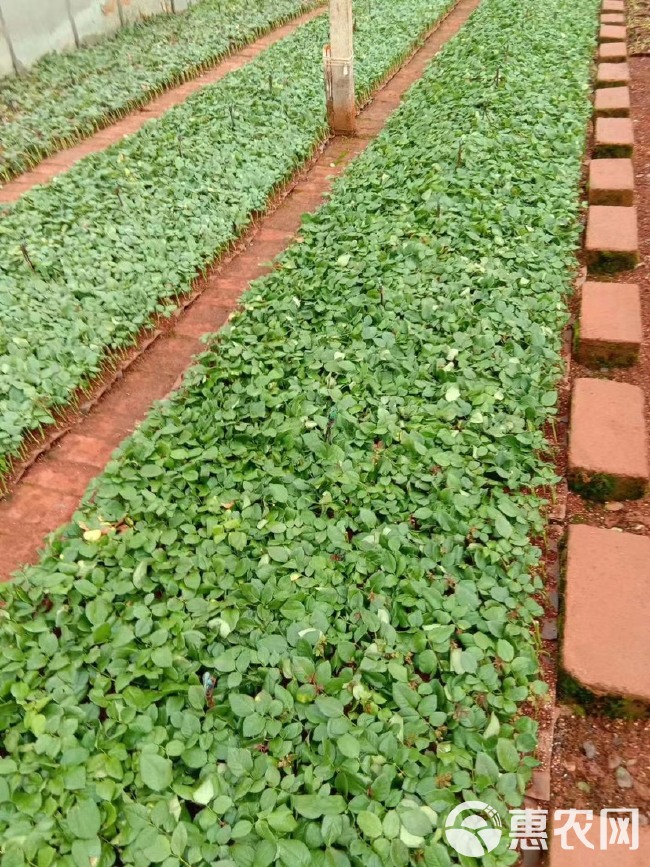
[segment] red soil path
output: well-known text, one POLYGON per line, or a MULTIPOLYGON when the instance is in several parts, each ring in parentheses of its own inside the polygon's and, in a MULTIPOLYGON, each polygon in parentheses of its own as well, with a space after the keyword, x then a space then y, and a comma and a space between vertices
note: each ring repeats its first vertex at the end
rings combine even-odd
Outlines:
MULTIPOLYGON (((47 534, 71 518, 90 480, 101 472, 112 452, 145 416, 153 403, 169 394, 201 348, 200 335, 218 330, 227 319, 250 281, 270 270, 269 261, 282 251, 299 228, 302 215, 318 208, 336 176, 376 137, 408 88, 421 77, 428 63, 444 44, 455 35, 478 5, 481 0, 461 0, 436 28, 422 46, 379 92, 373 102, 360 113, 357 138, 336 138, 329 141, 307 169, 301 171, 278 206, 263 217, 226 262, 222 260, 197 285, 184 310, 144 338, 116 372, 107 377, 85 409, 71 413, 46 437, 47 452, 31 464, 24 464, 8 498, 0 503, 0 578, 7 579, 22 564, 35 562, 47 534)), ((161 99, 172 98, 174 91, 161 99)))
POLYGON ((322 6, 295 18, 225 58, 211 69, 191 80, 170 89, 147 104, 74 146, 62 150, 40 162, 38 166, 0 187, 0 203, 12 203, 33 187, 51 181, 54 177, 67 171, 77 162, 90 154, 104 150, 127 135, 137 132, 146 122, 160 117, 173 107, 182 103, 198 91, 217 82, 230 73, 244 66, 272 45, 288 36, 307 22, 323 14, 325 10, 322 6))

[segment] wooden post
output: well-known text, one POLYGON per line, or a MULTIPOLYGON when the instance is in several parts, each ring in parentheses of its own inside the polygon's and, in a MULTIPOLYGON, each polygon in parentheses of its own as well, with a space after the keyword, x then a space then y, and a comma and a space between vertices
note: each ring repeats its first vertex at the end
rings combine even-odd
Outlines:
POLYGON ((324 55, 328 121, 332 132, 336 134, 352 135, 356 134, 353 46, 353 33, 352 0, 330 0, 330 43, 325 49, 324 55))

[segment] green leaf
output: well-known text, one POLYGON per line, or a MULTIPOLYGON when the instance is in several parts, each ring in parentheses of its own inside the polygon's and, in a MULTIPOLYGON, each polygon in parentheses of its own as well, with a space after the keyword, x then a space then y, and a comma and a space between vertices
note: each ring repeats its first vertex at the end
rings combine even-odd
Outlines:
POLYGON ((140 774, 144 783, 154 791, 163 791, 171 785, 172 777, 172 764, 170 760, 156 754, 147 752, 140 755, 140 774))
POLYGON ((296 829, 297 825, 296 820, 290 811, 285 807, 273 811, 273 812, 267 816, 267 821, 270 827, 275 831, 282 834, 290 834, 296 829))
POLYGON ((260 714, 252 713, 244 719, 243 726, 243 733, 245 738, 253 738, 258 736, 264 731, 265 725, 265 720, 260 714))
POLYGON ((487 754, 483 752, 479 752, 476 757, 475 766, 475 776, 477 784, 481 790, 489 785, 494 785, 498 781, 499 775, 499 771, 495 761, 487 754))
POLYGON ((278 841, 278 853, 282 863, 287 867, 310 867, 311 863, 311 855, 309 850, 303 842, 296 840, 291 840, 287 839, 278 841))
POLYGON ((382 835, 382 823, 380 818, 375 814, 369 811, 363 810, 357 816, 357 823, 362 832, 371 839, 374 839, 382 835))
POLYGON ((211 777, 206 777, 193 792, 192 799, 195 803, 206 805, 210 803, 214 797, 215 793, 214 783, 211 777))
POLYGON ((494 712, 490 716, 489 722, 483 734, 484 739, 488 739, 494 737, 498 735, 500 731, 500 723, 498 718, 494 712))
POLYGON ((343 820, 340 815, 326 815, 323 819, 321 830, 323 840, 326 846, 330 847, 334 845, 343 832, 343 820))
POLYGON ((157 834, 152 842, 143 848, 142 853, 145 858, 150 862, 155 863, 159 863, 164 861, 171 855, 171 847, 170 840, 164 834, 157 834))
POLYGON ((319 696, 315 703, 316 708, 326 717, 331 718, 336 718, 344 715, 344 705, 337 699, 330 696, 319 696))
POLYGON ((164 668, 171 667, 173 663, 172 651, 167 647, 156 648, 152 654, 152 661, 157 667, 164 668))
POLYGON ((360 746, 358 741, 352 734, 344 734, 337 740, 337 748, 340 750, 342 754, 348 758, 358 758, 360 754, 360 746))
POLYGON ((457 400, 460 396, 460 391, 457 385, 453 385, 449 386, 445 393, 445 400, 449 402, 453 402, 457 400))
POLYGON ((499 658, 505 662, 511 662, 514 658, 514 649, 510 643, 502 638, 497 641, 497 654, 499 658))
POLYGON ((500 738, 498 741, 496 750, 499 763, 504 770, 510 772, 514 772, 518 770, 520 762, 520 756, 513 742, 512 741, 500 738))
POLYGON ((289 497, 288 492, 285 486, 280 484, 271 484, 267 487, 272 500, 277 503, 286 503, 289 497))
POLYGON ((233 827, 231 831, 231 837, 236 840, 241 839, 249 835, 254 825, 248 820, 239 820, 233 827))
POLYGON ((231 693, 228 697, 229 703, 234 714, 239 717, 246 717, 255 711, 255 703, 253 698, 247 695, 236 693, 231 693))
POLYGON ((95 838, 100 830, 101 822, 101 818, 99 810, 95 802, 88 798, 80 798, 70 809, 67 816, 67 823, 71 833, 76 837, 82 839, 88 839, 95 838))
POLYGON ((500 536, 507 539, 512 536, 512 527, 510 523, 505 516, 498 512, 495 519, 495 525, 496 529, 500 536))
POLYGON ((273 561, 281 563, 285 563, 289 560, 290 554, 289 550, 285 547, 281 546, 269 546, 268 551, 269 556, 273 561))
POLYGON ((402 826, 411 834, 415 836, 424 837, 432 832, 432 827, 430 818, 421 809, 411 809, 400 812, 399 816, 402 826))
POLYGON ((205 705, 205 691, 203 687, 194 685, 189 687, 188 692, 188 700, 191 706, 201 711, 205 705))
POLYGON ((101 841, 97 836, 90 839, 78 839, 73 842, 71 848, 71 854, 76 867, 87 867, 91 864, 96 863, 101 855, 101 841))
POLYGON ((238 551, 243 551, 246 546, 247 540, 246 534, 240 531, 235 531, 228 534, 228 541, 232 548, 238 551))
POLYGON ((451 867, 452 863, 447 849, 440 843, 429 843, 424 850, 424 864, 428 867, 451 867))
POLYGON ((183 857, 188 841, 188 833, 185 824, 180 821, 173 831, 170 843, 171 847, 171 852, 178 857, 183 857))
POLYGON ((339 814, 344 812, 346 807, 344 799, 340 796, 319 795, 314 794, 312 795, 297 795, 293 797, 293 804, 296 812, 308 819, 316 819, 322 816, 330 816, 339 814))
POLYGON ((233 775, 237 778, 243 777, 251 771, 253 766, 252 757, 250 751, 246 749, 236 748, 228 748, 226 761, 228 768, 233 775))

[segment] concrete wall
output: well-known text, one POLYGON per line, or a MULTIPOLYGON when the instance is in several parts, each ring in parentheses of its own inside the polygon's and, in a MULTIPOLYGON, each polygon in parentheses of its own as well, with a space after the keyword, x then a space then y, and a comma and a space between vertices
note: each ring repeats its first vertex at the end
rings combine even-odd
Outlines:
POLYGON ((76 44, 72 24, 68 13, 67 0, 50 0, 37 4, 28 0, 0 0, 6 36, 11 44, 15 60, 17 71, 28 68, 40 57, 49 51, 57 51, 74 48, 76 44))
POLYGON ((0 14, 0 77, 11 74, 14 70, 13 58, 11 52, 5 33, 4 23, 0 14))
POLYGON ((159 14, 163 12, 173 12, 171 0, 120 0, 122 10, 122 14, 124 23, 132 23, 139 20, 144 16, 150 16, 159 14))
POLYGON ((73 50, 81 45, 90 44, 112 34, 120 27, 153 15, 184 11, 195 0, 0 0, 0 76, 25 71, 44 55, 54 51, 73 50))
POLYGON ((118 0, 68 0, 70 16, 77 35, 77 44, 89 44, 113 33, 122 25, 118 0))

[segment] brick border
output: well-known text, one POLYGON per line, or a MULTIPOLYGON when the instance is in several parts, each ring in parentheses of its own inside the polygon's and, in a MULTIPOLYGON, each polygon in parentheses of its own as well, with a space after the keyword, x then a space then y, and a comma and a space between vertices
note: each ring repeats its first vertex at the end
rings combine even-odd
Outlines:
POLYGON ((650 607, 646 592, 650 547, 650 537, 584 525, 572 525, 568 533, 564 615, 565 629, 562 651, 562 669, 571 679, 596 696, 613 696, 650 703, 650 668, 642 663, 650 655, 650 632, 646 626, 650 607), (636 667, 629 664, 631 659, 637 659, 636 667))
MULTIPOLYGON (((639 630, 639 575, 645 574, 636 545, 647 551, 649 542, 636 536, 584 525, 568 526, 565 518, 567 538, 567 566, 563 578, 561 670, 571 669, 573 675, 587 674, 586 686, 594 686, 605 669, 601 663, 603 652, 610 663, 617 656, 611 642, 612 623, 607 623, 610 613, 622 635, 626 628, 619 611, 634 612, 636 631, 629 644, 647 643, 645 622, 639 630), (609 642, 605 639, 590 606, 605 620, 610 632, 609 642)), ((599 59, 594 105, 595 131, 588 186, 590 206, 587 223, 590 240, 584 239, 590 275, 594 265, 607 265, 611 271, 637 263, 639 254, 635 181, 631 158, 634 144, 628 85, 626 31, 607 14, 601 16, 599 59), (622 251, 624 255, 616 264, 607 254, 622 251)), ((580 491, 600 500, 598 486, 610 481, 612 489, 605 499, 615 499, 642 494, 649 479, 647 437, 643 389, 608 379, 581 378, 574 381, 567 474, 575 490, 576 476, 583 467, 576 466, 576 443, 582 439, 579 459, 590 463, 587 489, 580 491), (590 471, 601 469, 600 478, 590 471), (633 478, 640 467, 639 478, 633 478)), ((575 357, 587 366, 634 364, 643 339, 639 287, 633 283, 582 281, 580 317, 575 336, 575 357)), ((552 864, 579 865, 585 858, 560 851, 556 840, 551 853, 552 864)), ((602 0, 603 13, 624 13, 625 6, 622 0, 602 0)), ((607 688, 626 690, 625 677, 617 677, 613 661, 607 688)), ((617 864, 637 864, 634 853, 625 852, 615 859, 617 864)), ((607 853, 597 864, 610 864, 607 853)))
POLYGON ((590 205, 607 205, 631 207, 634 203, 634 173, 632 160, 626 158, 614 159, 591 159, 589 166, 588 192, 590 205))
POLYGON ((637 386, 606 379, 590 378, 577 378, 573 384, 567 473, 570 488, 587 499, 599 502, 627 499, 636 499, 642 497, 650 479, 648 463, 643 391, 637 386))
POLYGON ((455 35, 479 4, 481 0, 460 0, 434 28, 424 42, 379 91, 372 102, 360 112, 357 138, 333 138, 320 148, 309 167, 302 169, 276 200, 276 206, 259 219, 228 258, 219 260, 203 279, 197 280, 194 290, 170 321, 158 323, 106 378, 88 402, 76 411, 70 410, 18 471, 8 498, 0 502, 0 579, 6 579, 21 565, 35 561, 47 534, 71 518, 90 480, 101 472, 112 452, 146 414, 154 402, 167 396, 180 382, 195 354, 202 350, 201 335, 218 330, 236 308, 240 296, 250 281, 271 270, 270 260, 283 251, 299 228, 302 216, 319 208, 335 177, 376 137, 408 88, 421 77, 429 62, 445 43, 455 35))
MULTIPOLYGON (((575 383, 572 404, 568 467, 569 484, 574 490, 591 499, 622 499, 642 496, 648 481, 647 437, 643 393, 639 388, 607 380, 580 379, 575 383)), ((632 160, 623 158, 603 159, 603 154, 613 146, 633 146, 632 120, 628 117, 603 117, 606 108, 629 109, 629 69, 626 62, 599 63, 597 68, 594 110, 596 121, 594 152, 589 171, 589 201, 584 247, 589 274, 605 274, 633 268, 639 260, 638 221, 632 160)), ((637 359, 642 337, 642 329, 638 287, 590 282, 584 285, 581 303, 581 320, 575 346, 577 356, 587 364, 630 365, 637 359)), ((614 45, 610 14, 601 14, 600 45, 614 45)))
POLYGON ((580 325, 574 346, 576 359, 586 367, 592 368, 634 365, 638 360, 640 347, 643 339, 641 306, 639 286, 634 284, 588 281, 583 285, 580 308, 580 325))

